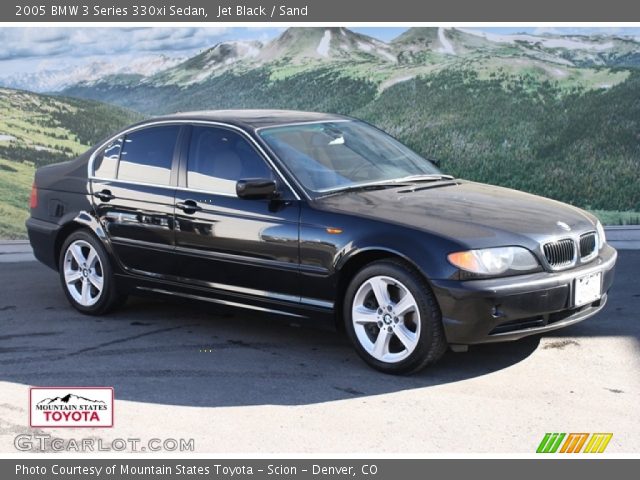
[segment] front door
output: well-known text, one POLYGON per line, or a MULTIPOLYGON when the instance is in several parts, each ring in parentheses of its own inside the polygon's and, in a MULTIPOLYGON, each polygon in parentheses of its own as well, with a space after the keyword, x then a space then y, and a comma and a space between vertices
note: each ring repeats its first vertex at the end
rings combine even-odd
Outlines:
POLYGON ((176 249, 179 273, 185 283, 215 289, 218 293, 240 297, 260 297, 268 301, 298 302, 299 296, 299 262, 298 227, 300 206, 294 195, 278 178, 270 166, 243 134, 227 128, 197 125, 191 127, 184 181, 176 193, 176 249), (278 182, 279 198, 272 200, 252 200, 239 198, 235 191, 236 181, 251 178, 272 178, 278 182))

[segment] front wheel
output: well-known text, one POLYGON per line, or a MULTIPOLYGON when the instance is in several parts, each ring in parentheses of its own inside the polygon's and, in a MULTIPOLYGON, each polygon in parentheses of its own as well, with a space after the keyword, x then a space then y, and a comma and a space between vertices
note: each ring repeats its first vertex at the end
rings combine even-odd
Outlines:
POLYGON ((402 374, 415 372, 438 360, 446 350, 447 345, 444 335, 439 307, 429 285, 423 277, 403 263, 391 260, 386 260, 373 263, 356 274, 346 291, 344 309, 346 330, 358 354, 371 366, 385 373, 402 374))
POLYGON ((85 231, 81 230, 73 233, 66 239, 61 250, 59 262, 59 270, 61 283, 67 298, 73 307, 84 314, 98 315, 106 313, 124 301, 126 297, 118 292, 113 275, 109 257, 101 243, 92 235, 85 231))

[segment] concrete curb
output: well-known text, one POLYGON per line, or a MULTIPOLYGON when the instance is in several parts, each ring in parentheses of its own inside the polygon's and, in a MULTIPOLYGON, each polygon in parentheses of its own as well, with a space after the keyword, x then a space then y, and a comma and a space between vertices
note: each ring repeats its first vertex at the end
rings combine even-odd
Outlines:
POLYGON ((615 248, 622 250, 633 250, 640 249, 640 226, 634 225, 629 226, 611 226, 605 227, 605 232, 607 237, 607 241, 615 248))
POLYGON ((12 263, 30 261, 35 261, 30 244, 28 240, 0 240, 0 263, 12 263))

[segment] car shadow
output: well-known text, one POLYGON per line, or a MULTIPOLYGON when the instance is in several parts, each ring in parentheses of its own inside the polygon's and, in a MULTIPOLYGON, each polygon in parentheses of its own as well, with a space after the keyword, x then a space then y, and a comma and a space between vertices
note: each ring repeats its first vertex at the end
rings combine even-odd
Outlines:
MULTIPOLYGON (((11 272, 0 271, 0 282, 7 287, 0 296, 0 381, 45 386, 114 386, 117 399, 161 404, 208 407, 257 405, 307 405, 431 387, 458 382, 498 372, 525 360, 539 347, 540 337, 529 337, 517 342, 474 346, 465 354, 448 352, 436 365, 412 376, 391 376, 374 371, 359 359, 343 334, 310 328, 239 311, 223 312, 209 304, 134 298, 123 308, 105 317, 85 317, 69 307, 58 284, 57 274, 34 262, 15 265, 11 272)), ((635 285, 628 286, 623 277, 634 275, 632 265, 623 265, 606 310, 590 321, 547 335, 560 337, 622 335, 638 338, 638 324, 630 320, 640 307, 635 285)))
POLYGON ((163 404, 195 406, 290 405, 311 404, 434 386, 477 377, 504 369, 527 358, 537 347, 538 339, 529 339, 513 344, 479 346, 464 354, 447 353, 437 365, 412 376, 394 376, 382 374, 371 369, 358 357, 343 334, 306 327, 236 310, 222 312, 211 304, 155 299, 133 298, 123 308, 105 317, 92 317, 79 314, 68 305, 58 284, 57 274, 35 262, 15 265, 12 282, 5 278, 7 272, 0 272, 0 280, 11 289, 0 296, 0 380, 39 386, 114 386, 117 399, 163 404))
MULTIPOLYGON (((161 384, 174 383, 168 392, 140 392, 138 388, 129 389, 120 380, 119 397, 139 401, 141 393, 147 397, 144 401, 194 406, 305 405, 430 387, 474 378, 507 368, 525 359, 535 351, 539 344, 539 338, 533 337, 516 343, 475 346, 465 354, 449 352, 435 365, 414 375, 400 376, 382 374, 368 367, 357 355, 343 333, 316 329, 258 315, 226 312, 225 316, 214 315, 218 310, 205 305, 190 306, 189 319, 206 318, 176 334, 202 338, 209 334, 212 341, 194 345, 199 351, 188 353, 198 359, 197 363, 189 362, 189 370, 181 370, 177 376, 161 374, 161 384)), ((139 315, 145 315, 150 303, 141 303, 139 315)), ((162 306, 163 311, 171 311, 176 305, 162 306)))

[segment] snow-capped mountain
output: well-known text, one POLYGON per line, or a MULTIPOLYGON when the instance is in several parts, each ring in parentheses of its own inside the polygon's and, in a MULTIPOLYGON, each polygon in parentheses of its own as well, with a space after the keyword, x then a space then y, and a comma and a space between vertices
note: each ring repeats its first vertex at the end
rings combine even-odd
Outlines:
POLYGON ((315 27, 289 28, 277 38, 266 45, 259 57, 262 62, 268 62, 285 59, 293 63, 300 63, 311 59, 331 61, 331 60, 374 59, 385 62, 395 63, 397 59, 389 45, 371 37, 340 27, 327 28, 315 27))
POLYGON ((516 49, 532 56, 546 61, 569 64, 577 66, 640 66, 640 42, 638 38, 612 35, 566 35, 547 33, 542 35, 520 34, 505 35, 466 29, 457 29, 461 33, 488 41, 492 44, 511 49, 516 49))
POLYGON ((175 66, 143 80, 142 83, 160 86, 177 85, 184 86, 202 83, 212 77, 234 69, 243 69, 285 62, 290 65, 315 64, 326 62, 363 61, 393 64, 397 62, 397 58, 391 46, 371 37, 353 32, 345 28, 311 28, 289 28, 276 38, 265 44, 258 41, 242 41, 222 42, 207 50, 175 66))
POLYGON ((83 89, 96 87, 104 93, 114 86, 149 88, 162 87, 196 87, 228 72, 244 72, 254 69, 267 68, 278 78, 322 66, 329 66, 338 73, 348 69, 364 76, 375 74, 383 89, 432 70, 458 65, 490 73, 498 68, 516 72, 533 71, 552 80, 570 78, 575 68, 592 67, 640 68, 640 42, 637 38, 606 35, 516 34, 503 35, 462 28, 423 27, 411 28, 387 43, 345 28, 304 27, 288 29, 267 43, 256 41, 228 41, 217 44, 188 59, 180 59, 163 56, 141 58, 130 62, 95 62, 69 70, 45 71, 40 73, 0 78, 0 85, 36 91, 72 91, 77 86, 83 89))
POLYGON ((106 403, 101 400, 95 400, 80 396, 69 393, 62 397, 46 398, 37 403, 40 405, 77 405, 89 403, 104 404, 106 403))
POLYGON ((393 85, 398 79, 414 77, 419 71, 405 72, 400 70, 408 65, 427 68, 434 66, 473 62, 482 68, 495 68, 486 64, 494 60, 498 64, 511 63, 511 68, 522 69, 531 68, 548 73, 550 79, 568 76, 566 68, 592 66, 640 66, 640 42, 630 37, 562 35, 552 34, 536 35, 526 34, 498 35, 469 29, 432 27, 410 28, 389 43, 340 27, 309 27, 301 28, 294 27, 286 30, 276 38, 264 44, 257 42, 223 42, 173 67, 143 79, 140 83, 155 86, 183 86, 196 85, 229 71, 244 71, 261 67, 299 71, 325 64, 340 69, 340 65, 369 65, 368 70, 387 71, 398 70, 397 74, 387 75, 386 85, 393 85))
POLYGON ((489 55, 495 58, 517 58, 568 66, 640 66, 640 41, 631 37, 596 35, 570 35, 548 34, 539 35, 525 34, 498 34, 463 28, 418 27, 409 29, 391 42, 401 63, 416 63, 450 61, 455 57, 471 59, 489 55))
POLYGON ((154 76, 150 76, 147 81, 157 85, 181 84, 185 85, 201 82, 221 71, 231 68, 239 62, 249 62, 258 57, 263 47, 262 43, 258 41, 231 41, 219 43, 212 47, 207 49, 199 54, 162 71, 154 76))
POLYGON ((135 75, 146 77, 174 66, 184 60, 184 58, 169 57, 164 55, 156 55, 137 58, 129 62, 111 61, 95 61, 68 69, 48 69, 35 73, 4 75, 0 74, 0 85, 5 87, 40 92, 53 92, 60 91, 72 85, 82 83, 89 84, 108 77, 118 75, 135 75))

